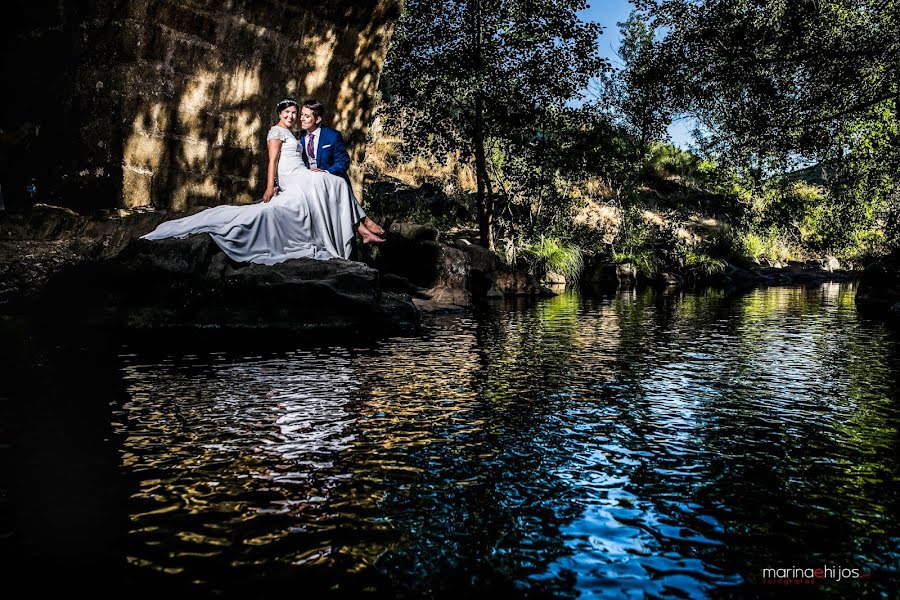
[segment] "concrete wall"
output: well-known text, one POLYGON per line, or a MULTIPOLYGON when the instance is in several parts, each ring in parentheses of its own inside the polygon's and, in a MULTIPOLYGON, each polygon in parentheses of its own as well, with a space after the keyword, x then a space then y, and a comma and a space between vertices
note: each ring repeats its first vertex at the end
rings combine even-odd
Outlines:
POLYGON ((366 131, 371 119, 380 72, 401 0, 332 0, 328 2, 115 0, 89 3, 37 0, 2 9, 4 91, 0 121, 3 166, 0 177, 8 204, 18 199, 33 176, 39 189, 38 200, 85 210, 109 207, 161 207, 179 209, 197 205, 251 202, 261 197, 265 182, 265 134, 276 119, 273 107, 283 96, 319 98, 330 112, 325 121, 344 132, 354 163, 351 178, 360 195, 366 131))

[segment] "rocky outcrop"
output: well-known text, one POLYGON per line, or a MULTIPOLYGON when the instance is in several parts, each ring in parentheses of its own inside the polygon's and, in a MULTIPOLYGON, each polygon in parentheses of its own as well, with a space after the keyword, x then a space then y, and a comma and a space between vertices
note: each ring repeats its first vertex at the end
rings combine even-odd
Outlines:
POLYGON ((288 330, 411 331, 418 325, 417 305, 424 311, 446 311, 471 306, 477 298, 552 294, 531 275, 508 267, 493 253, 460 237, 443 240, 434 226, 397 222, 390 227, 387 244, 367 248, 371 253, 363 257, 371 266, 349 261, 290 261, 273 266, 234 263, 205 235, 153 242, 137 239, 163 220, 185 215, 160 212, 109 215, 101 219, 88 219, 63 208, 45 206, 25 214, 0 216, 0 274, 9 275, 0 282, 0 304, 10 310, 42 304, 52 314, 70 320, 145 329, 206 327, 224 329, 263 327, 288 330))
POLYGON ((643 275, 631 263, 617 263, 589 260, 581 276, 581 283, 602 288, 614 289, 621 288, 627 289, 646 284, 662 287, 677 287, 687 285, 720 285, 728 288, 773 285, 787 285, 813 283, 828 281, 846 281, 858 278, 857 272, 842 269, 838 260, 833 257, 804 261, 772 262, 762 259, 759 264, 754 264, 744 267, 728 263, 722 272, 705 275, 685 270, 676 272, 662 271, 649 278, 643 275))
POLYGON ((368 262, 384 273, 394 275, 407 280, 419 289, 421 298, 429 300, 431 304, 422 304, 425 309, 454 306, 471 306, 476 299, 524 295, 552 295, 551 291, 544 287, 530 274, 507 267, 494 253, 463 238, 451 238, 441 242, 439 232, 434 226, 409 223, 393 223, 388 231, 389 241, 367 258, 368 262))
POLYGON ((439 304, 467 306, 473 303, 469 286, 469 269, 465 255, 458 250, 438 242, 439 233, 434 226, 409 223, 394 223, 389 230, 389 242, 377 249, 377 253, 369 259, 370 263, 381 271, 406 280, 421 291, 420 298, 439 304))
POLYGON ((762 266, 750 268, 745 268, 730 264, 726 266, 724 272, 716 276, 713 281, 728 287, 750 287, 764 285, 788 285, 811 284, 829 281, 849 281, 855 279, 860 275, 856 272, 837 269, 832 271, 821 261, 804 261, 784 266, 762 266))
POLYGON ((360 263, 336 259, 331 261, 295 260, 272 266, 233 263, 206 234, 181 240, 147 241, 138 238, 164 220, 186 215, 161 212, 122 214, 112 213, 103 218, 89 219, 62 208, 41 205, 26 213, 0 215, 0 304, 6 312, 36 312, 61 323, 142 329, 268 330, 379 333, 415 332, 421 315, 407 295, 417 289, 403 280, 384 285, 378 272, 360 263))
POLYGON ((637 284, 639 272, 632 263, 612 263, 592 260, 588 262, 581 275, 581 282, 596 286, 615 289, 621 287, 626 289, 633 287, 637 284))
POLYGON ((113 213, 101 218, 89 219, 64 208, 38 204, 26 213, 0 213, 0 304, 28 302, 30 298, 39 294, 50 278, 64 268, 88 260, 98 260, 115 256, 134 239, 156 227, 161 222, 170 216, 164 212, 124 214, 113 213))
POLYGON ((339 259, 324 261, 297 259, 271 266, 233 263, 205 234, 186 238, 157 241, 134 240, 114 258, 83 263, 66 269, 52 278, 36 301, 39 312, 69 324, 139 330, 258 330, 312 333, 404 334, 416 331, 421 315, 406 295, 381 290, 378 272, 360 263, 339 259))
POLYGON ((534 276, 524 271, 511 268, 501 261, 497 255, 481 246, 470 243, 466 238, 457 238, 449 242, 466 254, 470 262, 470 285, 476 297, 528 296, 539 295, 554 295, 551 291, 544 287, 534 276))
POLYGON ((889 256, 868 266, 861 275, 857 289, 856 303, 859 308, 874 314, 889 315, 900 319, 900 252, 896 252, 889 256))

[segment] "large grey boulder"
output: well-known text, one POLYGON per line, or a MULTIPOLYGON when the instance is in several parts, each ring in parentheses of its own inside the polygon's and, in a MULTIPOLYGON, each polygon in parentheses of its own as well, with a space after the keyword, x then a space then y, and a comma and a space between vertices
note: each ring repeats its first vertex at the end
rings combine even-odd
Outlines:
POLYGON ((40 299, 41 306, 54 309, 46 312, 68 320, 92 325, 147 330, 169 329, 266 330, 376 334, 386 333, 401 334, 417 331, 421 315, 406 294, 382 291, 378 272, 361 263, 339 259, 324 261, 297 259, 271 266, 232 262, 205 234, 186 238, 156 241, 134 240, 115 258, 83 263, 62 272, 50 281, 40 299))
POLYGON ((376 262, 378 269, 385 273, 404 278, 422 290, 429 300, 437 304, 471 305, 472 301, 469 278, 470 272, 470 265, 466 255, 457 249, 438 241, 438 231, 434 226, 409 223, 393 223, 389 230, 389 241, 379 248, 376 262))
POLYGON ((380 247, 371 262, 382 272, 406 279, 423 292, 424 297, 430 304, 420 302, 419 306, 429 311, 457 306, 471 306, 474 299, 520 295, 547 295, 552 293, 544 287, 530 274, 509 268, 491 251, 461 238, 442 240, 435 226, 399 222, 391 225, 388 234, 388 242, 380 247))
POLYGON ((629 289, 636 286, 638 278, 638 271, 634 265, 629 263, 596 262, 598 261, 589 261, 582 273, 581 278, 581 282, 604 287, 629 289))
POLYGON ((900 317, 898 310, 898 303, 900 303, 900 252, 896 252, 889 256, 868 266, 860 276, 855 300, 858 307, 863 310, 887 316, 900 317))
POLYGON ((554 291, 542 285, 538 279, 528 272, 511 268, 501 261, 496 254, 479 245, 470 243, 464 237, 449 242, 456 248, 464 253, 469 258, 470 272, 470 288, 475 297, 530 296, 548 296, 555 295, 554 291))

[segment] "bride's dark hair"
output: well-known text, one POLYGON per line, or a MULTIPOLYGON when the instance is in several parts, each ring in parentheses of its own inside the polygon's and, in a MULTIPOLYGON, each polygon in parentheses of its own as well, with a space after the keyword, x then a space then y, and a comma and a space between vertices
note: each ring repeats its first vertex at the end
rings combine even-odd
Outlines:
POLYGON ((299 105, 297 101, 291 98, 283 98, 276 106, 276 113, 279 113, 287 108, 291 106, 297 107, 299 111, 299 105))

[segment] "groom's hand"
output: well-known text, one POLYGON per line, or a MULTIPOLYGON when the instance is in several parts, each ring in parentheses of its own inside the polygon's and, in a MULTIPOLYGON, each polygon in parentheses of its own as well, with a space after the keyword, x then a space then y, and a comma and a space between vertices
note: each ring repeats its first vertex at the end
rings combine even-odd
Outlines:
POLYGON ((326 170, 319 168, 311 168, 310 170, 314 172, 327 172, 326 170))

